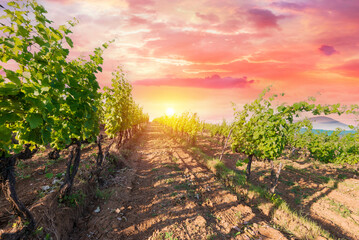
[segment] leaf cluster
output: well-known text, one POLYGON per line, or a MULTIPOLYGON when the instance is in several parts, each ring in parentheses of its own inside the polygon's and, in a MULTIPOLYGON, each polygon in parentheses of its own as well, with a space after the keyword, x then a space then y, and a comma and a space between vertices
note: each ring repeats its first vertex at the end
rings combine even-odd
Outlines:
POLYGON ((0 30, 0 58, 1 62, 0 71, 6 73, 0 76, 0 151, 6 154, 16 153, 22 150, 24 144, 28 144, 42 146, 50 144, 54 148, 61 149, 76 139, 80 141, 94 139, 98 132, 98 112, 100 101, 99 87, 95 74, 102 69, 98 66, 103 63, 102 53, 108 44, 104 44, 102 48, 96 48, 93 54, 89 56, 89 61, 82 58, 69 60, 69 48, 73 47, 72 39, 68 36, 72 33, 71 28, 75 26, 75 22, 69 22, 56 28, 46 16, 46 10, 34 0, 24 1, 9 1, 0 19, 1 23, 0 30))
POLYGON ((351 164, 355 164, 359 162, 359 132, 357 131, 350 133, 344 133, 342 129, 338 129, 332 132, 325 131, 323 132, 315 132, 314 130, 308 129, 307 130, 296 135, 295 141, 290 144, 298 148, 306 149, 314 159, 326 163, 337 163, 341 164, 346 163, 351 164))
POLYGON ((224 118, 221 124, 216 124, 206 123, 205 125, 205 129, 209 131, 211 136, 212 137, 216 137, 214 136, 221 137, 227 137, 232 127, 231 125, 227 123, 225 119, 224 118))

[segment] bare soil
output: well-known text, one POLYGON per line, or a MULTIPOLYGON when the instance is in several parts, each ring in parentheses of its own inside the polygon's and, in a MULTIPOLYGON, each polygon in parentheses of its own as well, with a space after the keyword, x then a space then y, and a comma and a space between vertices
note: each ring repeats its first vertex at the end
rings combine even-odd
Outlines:
POLYGON ((112 178, 107 180, 107 188, 103 190, 111 194, 106 199, 97 202, 76 227, 70 239, 287 239, 282 233, 272 227, 265 217, 255 212, 246 205, 239 203, 237 196, 231 193, 218 182, 213 174, 190 155, 184 151, 183 146, 177 143, 171 138, 163 133, 160 126, 152 123, 137 140, 134 148, 125 163, 127 167, 122 169, 112 178))

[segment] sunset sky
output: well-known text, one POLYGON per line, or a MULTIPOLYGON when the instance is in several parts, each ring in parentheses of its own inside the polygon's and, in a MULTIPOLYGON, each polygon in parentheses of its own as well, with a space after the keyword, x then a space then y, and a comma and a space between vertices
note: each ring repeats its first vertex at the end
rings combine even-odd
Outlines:
POLYGON ((71 56, 87 55, 96 47, 107 41, 115 39, 104 55, 104 72, 98 76, 101 87, 110 85, 112 70, 121 65, 134 87, 134 98, 152 118, 163 115, 168 107, 172 107, 177 112, 188 110, 198 113, 202 119, 212 120, 231 119, 233 115, 231 101, 240 105, 256 98, 258 94, 268 85, 273 85, 273 92, 285 92, 286 96, 283 100, 290 102, 313 96, 321 103, 330 103, 359 104, 359 0, 296 0, 288 1, 250 0, 98 0, 40 0, 48 11, 48 17, 58 25, 75 17, 79 20, 79 24, 73 29, 74 48, 71 56))

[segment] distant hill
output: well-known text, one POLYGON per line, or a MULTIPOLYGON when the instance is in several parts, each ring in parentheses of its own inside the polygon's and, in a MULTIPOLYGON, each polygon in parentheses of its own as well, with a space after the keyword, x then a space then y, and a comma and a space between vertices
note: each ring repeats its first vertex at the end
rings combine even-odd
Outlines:
POLYGON ((313 129, 324 130, 330 130, 332 131, 338 128, 345 130, 351 130, 348 126, 348 125, 336 120, 329 117, 323 116, 317 116, 319 117, 315 117, 309 118, 313 125, 313 129))

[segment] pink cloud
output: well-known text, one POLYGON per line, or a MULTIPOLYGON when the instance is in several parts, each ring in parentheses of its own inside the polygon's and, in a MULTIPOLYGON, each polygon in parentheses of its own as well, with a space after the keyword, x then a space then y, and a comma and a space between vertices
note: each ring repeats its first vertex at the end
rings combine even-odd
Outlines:
MULTIPOLYGON (((351 26, 349 25, 354 23, 349 23, 345 26, 348 27, 348 30, 342 29, 342 32, 339 34, 333 34, 333 33, 329 31, 324 33, 320 36, 314 41, 318 44, 325 42, 332 46, 335 45, 336 47, 340 47, 342 54, 346 51, 349 53, 359 52, 359 23, 358 26, 351 26)), ((337 28, 336 31, 338 31, 337 28)))
POLYGON ((204 14, 197 12, 196 11, 196 16, 201 19, 207 21, 211 23, 214 23, 219 21, 219 17, 216 15, 212 13, 208 14, 204 14))
POLYGON ((348 76, 355 77, 359 77, 359 59, 355 59, 355 60, 348 61, 341 65, 336 67, 331 68, 331 70, 337 71, 342 74, 348 76))
MULTIPOLYGON (((266 79, 268 82, 279 81, 295 82, 303 72, 303 68, 307 71, 314 68, 311 63, 298 63, 294 64, 290 63, 275 63, 271 62, 263 63, 257 63, 249 62, 245 60, 237 61, 232 63, 216 66, 222 69, 227 70, 231 73, 237 75, 246 75, 258 78, 266 79)), ((305 79, 301 80, 305 82, 305 79)))
POLYGON ((319 48, 318 48, 320 52, 327 56, 330 56, 334 54, 336 54, 339 52, 332 46, 327 45, 323 45, 319 48))
POLYGON ((154 3, 154 1, 152 0, 127 0, 128 3, 130 7, 140 7, 144 6, 153 5, 154 3))
POLYGON ((264 28, 279 28, 279 26, 277 22, 281 17, 277 16, 270 11, 270 10, 254 8, 255 9, 250 9, 248 10, 249 18, 254 23, 256 27, 261 29, 264 28))
POLYGON ((307 7, 306 4, 302 3, 297 3, 281 1, 280 2, 276 2, 272 3, 272 5, 280 8, 293 10, 298 11, 304 10, 307 7))
POLYGON ((147 24, 150 22, 146 19, 135 16, 132 16, 128 21, 129 24, 134 25, 138 25, 147 24))
POLYGON ((76 0, 47 0, 51 2, 52 2, 67 4, 74 2, 76 0))
POLYGON ((227 88, 244 88, 248 86, 254 82, 254 80, 247 80, 247 77, 239 78, 226 77, 222 78, 218 75, 214 75, 210 77, 200 78, 180 78, 172 79, 174 78, 151 79, 146 79, 133 82, 134 85, 151 86, 170 86, 183 87, 206 88, 224 89, 227 88))
POLYGON ((160 57, 165 57, 173 55, 185 60, 200 63, 217 63, 223 61, 230 61, 241 55, 245 51, 245 47, 248 46, 247 40, 250 37, 249 34, 238 34, 234 36, 224 36, 220 34, 209 33, 197 31, 184 31, 170 30, 166 28, 156 30, 146 34, 145 37, 157 37, 158 39, 146 43, 143 49, 140 49, 143 55, 146 51, 149 56, 160 57))
POLYGON ((156 3, 152 0, 127 0, 128 5, 131 12, 138 13, 152 13, 156 12, 154 8, 153 7, 155 4, 156 3))
POLYGON ((225 21, 216 25, 216 29, 222 31, 228 32, 229 33, 234 32, 238 30, 239 30, 242 26, 243 28, 244 22, 238 19, 234 18, 233 18, 225 21))

